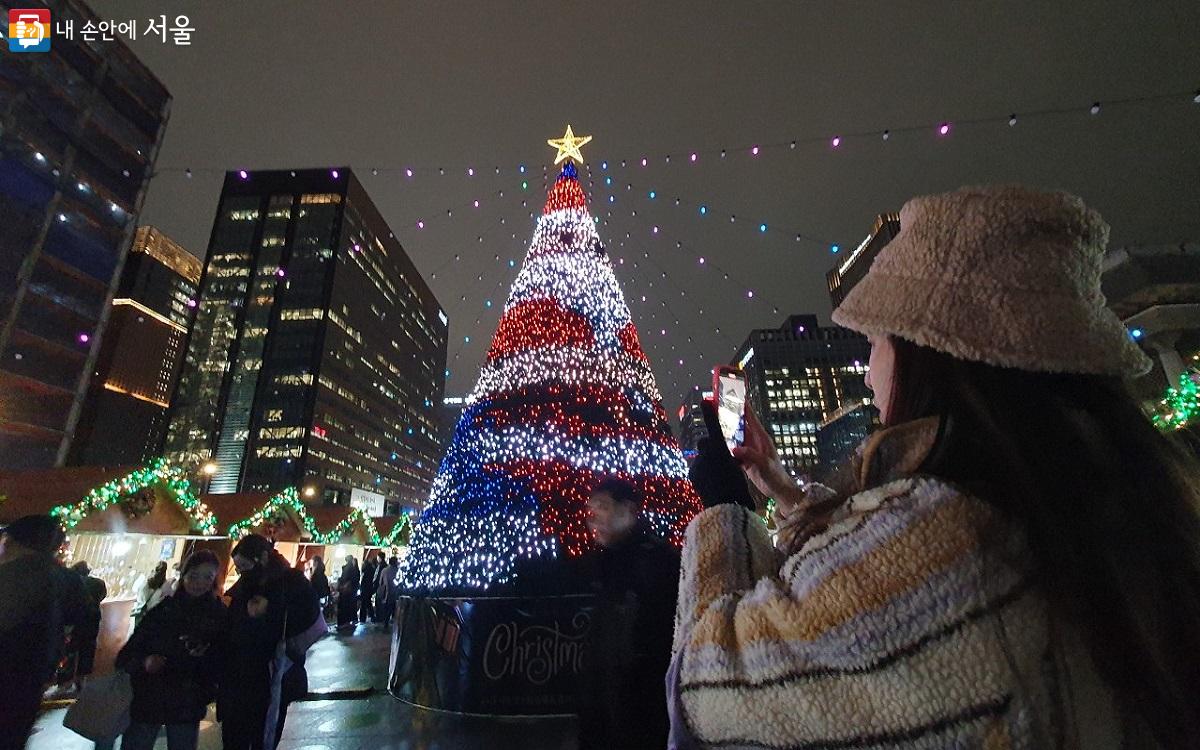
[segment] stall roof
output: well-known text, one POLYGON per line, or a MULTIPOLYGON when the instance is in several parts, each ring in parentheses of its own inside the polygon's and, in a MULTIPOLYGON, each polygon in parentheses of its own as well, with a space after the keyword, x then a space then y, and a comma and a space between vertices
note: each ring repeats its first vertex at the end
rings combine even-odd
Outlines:
POLYGON ((0 504, 0 523, 9 523, 25 515, 48 513, 53 507, 80 502, 91 490, 138 470, 137 466, 83 466, 17 471, 0 471, 0 495, 7 497, 0 504))
POLYGON ((231 525, 249 517, 263 506, 271 497, 271 493, 261 492, 246 492, 248 493, 210 494, 203 495, 201 499, 213 512, 217 517, 220 527, 220 532, 223 536, 231 525))
POLYGON ((410 520, 407 516, 401 515, 390 515, 374 518, 373 520, 381 539, 388 540, 394 529, 400 524, 410 520))
POLYGON ((0 521, 10 521, 27 514, 50 513, 58 506, 61 510, 59 520, 69 532, 132 533, 191 536, 197 533, 207 536, 217 533, 217 519, 206 506, 185 490, 188 486, 182 470, 158 458, 145 466, 91 466, 0 472, 0 491, 6 498, 0 505, 0 521))
POLYGON ((327 533, 347 518, 354 508, 347 506, 306 506, 305 509, 315 522, 317 529, 323 533, 327 533))

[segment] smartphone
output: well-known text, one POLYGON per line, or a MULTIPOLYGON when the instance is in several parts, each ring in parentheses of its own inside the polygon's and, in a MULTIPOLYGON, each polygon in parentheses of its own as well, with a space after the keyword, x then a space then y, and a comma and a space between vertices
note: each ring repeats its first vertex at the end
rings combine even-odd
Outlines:
POLYGON ((722 436, 730 450, 743 444, 744 437, 744 419, 747 388, 745 374, 738 368, 726 365, 721 365, 713 369, 713 391, 718 420, 722 436))

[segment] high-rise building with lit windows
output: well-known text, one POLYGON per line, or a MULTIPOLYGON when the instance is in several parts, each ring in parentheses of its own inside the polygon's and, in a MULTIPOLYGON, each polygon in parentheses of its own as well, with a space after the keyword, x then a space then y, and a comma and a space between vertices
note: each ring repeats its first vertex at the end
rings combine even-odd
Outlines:
POLYGON ((679 442, 686 461, 690 464, 697 454, 699 441, 707 435, 707 429, 701 409, 702 401, 713 398, 713 392, 710 385, 706 384, 704 388, 695 386, 683 396, 677 414, 680 425, 679 442))
POLYGON ((730 363, 740 366, 747 375, 748 400, 773 438, 783 463, 793 475, 813 474, 821 469, 817 443, 817 430, 824 421, 845 404, 870 400, 871 394, 864 381, 871 348, 864 336, 840 327, 821 327, 814 315, 790 315, 779 328, 753 330, 730 363))
MULTIPOLYGON (((65 464, 98 359, 109 314, 165 128, 172 99, 167 89, 120 39, 100 42, 54 33, 50 51, 25 54, 4 52, 0 67, 0 468, 36 468, 65 464)), ((94 25, 106 21, 77 0, 60 0, 50 3, 0 2, 0 13, 31 7, 50 7, 54 24, 94 25)))
POLYGON ((866 274, 878 254, 900 231, 899 213, 892 212, 878 215, 869 234, 851 251, 838 259, 838 265, 827 272, 826 277, 832 305, 836 310, 849 292, 866 274))
POLYGON ((201 281, 199 308, 171 409, 165 447, 167 455, 193 466, 215 461, 210 492, 271 491, 297 486, 306 503, 383 505, 390 513, 425 501, 440 458, 439 427, 444 391, 448 321, 441 307, 356 177, 347 167, 288 171, 227 172, 201 281))
POLYGON ((75 431, 68 463, 75 465, 123 465, 144 463, 156 456, 162 444, 168 406, 183 358, 183 348, 194 314, 201 269, 200 260, 152 226, 138 228, 115 295, 88 394, 75 431))

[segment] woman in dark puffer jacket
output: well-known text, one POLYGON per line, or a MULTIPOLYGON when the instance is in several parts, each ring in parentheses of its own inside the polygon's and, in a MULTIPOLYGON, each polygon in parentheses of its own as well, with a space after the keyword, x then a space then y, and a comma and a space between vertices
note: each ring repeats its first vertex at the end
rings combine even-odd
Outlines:
POLYGON ((133 698, 130 710, 131 724, 122 737, 122 750, 151 750, 161 728, 166 725, 169 750, 195 750, 198 742, 199 721, 206 715, 208 703, 214 698, 228 631, 226 608, 215 594, 214 589, 220 562, 212 552, 203 549, 189 556, 181 572, 180 584, 173 595, 146 614, 117 658, 116 667, 131 673, 133 698))

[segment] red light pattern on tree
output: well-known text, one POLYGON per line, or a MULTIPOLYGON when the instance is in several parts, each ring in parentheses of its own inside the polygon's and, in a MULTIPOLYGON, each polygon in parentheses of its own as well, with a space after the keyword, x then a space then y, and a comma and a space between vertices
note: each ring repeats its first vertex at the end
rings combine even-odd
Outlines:
POLYGON ((583 315, 563 308, 559 303, 549 299, 537 299, 515 304, 505 312, 499 323, 488 354, 489 360, 536 347, 563 346, 590 346, 594 340, 594 333, 591 325, 583 315))

